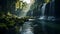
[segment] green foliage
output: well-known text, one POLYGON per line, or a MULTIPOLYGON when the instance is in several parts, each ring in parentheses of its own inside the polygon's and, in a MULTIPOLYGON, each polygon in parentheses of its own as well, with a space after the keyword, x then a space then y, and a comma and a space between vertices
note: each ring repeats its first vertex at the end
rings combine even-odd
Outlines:
MULTIPOLYGON (((19 18, 11 15, 7 15, 3 14, 1 15, 0 16, 0 28, 4 29, 5 27, 5 30, 8 30, 7 33, 10 29, 11 31, 13 27, 14 29, 14 31, 17 32, 19 31, 21 25, 22 27, 23 23, 29 19, 29 17, 27 17, 19 18), (18 24, 18 25, 17 26, 17 24, 18 24)), ((2 29, 1 31, 3 31, 2 29)))
POLYGON ((0 28, 4 28, 8 29, 6 24, 2 23, 0 23, 0 28))

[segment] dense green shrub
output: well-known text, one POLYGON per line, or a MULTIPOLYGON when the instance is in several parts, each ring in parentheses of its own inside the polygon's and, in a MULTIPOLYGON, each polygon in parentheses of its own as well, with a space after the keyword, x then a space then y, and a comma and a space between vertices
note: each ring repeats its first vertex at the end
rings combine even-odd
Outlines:
POLYGON ((22 26, 26 20, 27 21, 29 19, 29 17, 18 18, 19 17, 11 16, 11 15, 4 15, 4 14, 0 15, 0 32, 1 32, 5 34, 6 33, 6 34, 17 34, 19 32, 20 26, 22 26), (5 32, 5 33, 4 32, 5 32))

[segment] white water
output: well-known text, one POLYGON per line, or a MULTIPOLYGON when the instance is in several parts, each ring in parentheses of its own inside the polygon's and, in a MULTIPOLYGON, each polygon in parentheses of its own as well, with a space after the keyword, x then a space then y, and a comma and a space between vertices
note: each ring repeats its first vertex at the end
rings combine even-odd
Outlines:
POLYGON ((39 22, 42 24, 42 30, 44 34, 46 34, 45 25, 46 25, 44 19, 45 21, 46 17, 44 14, 45 12, 45 8, 47 3, 44 3, 41 9, 41 15, 39 19, 43 21, 39 22))
MULTIPOLYGON (((21 34, 34 34, 33 31, 33 27, 31 27, 31 24, 33 23, 29 22, 25 22, 23 25, 22 29, 21 34)), ((45 9, 46 3, 44 3, 42 7, 42 13, 41 11, 42 15, 40 18, 40 19, 44 19, 45 18, 44 13, 45 13, 45 9)), ((45 22, 43 20, 41 24, 42 24, 42 29, 45 34, 45 22)))
POLYGON ((34 34, 33 31, 33 27, 31 27, 31 24, 33 23, 29 22, 25 22, 23 25, 22 29, 21 34, 34 34))
POLYGON ((44 16, 45 11, 46 3, 44 3, 41 10, 41 15, 39 19, 45 19, 45 14, 44 16))

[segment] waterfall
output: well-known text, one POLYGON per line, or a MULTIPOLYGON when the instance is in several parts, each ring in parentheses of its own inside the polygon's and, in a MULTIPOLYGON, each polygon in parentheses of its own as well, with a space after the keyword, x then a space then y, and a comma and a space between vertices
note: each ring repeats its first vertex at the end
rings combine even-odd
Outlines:
MULTIPOLYGON (((45 14, 45 8, 47 4, 48 3, 43 3, 43 5, 41 9, 41 15, 39 19, 41 20, 40 23, 41 25, 42 23, 42 30, 44 34, 45 34, 48 32, 44 29, 46 29, 45 26, 46 26, 46 22, 43 20, 47 18, 46 17, 44 14, 45 14)), ((33 31, 33 27, 31 27, 32 22, 28 22, 30 21, 26 22, 25 22, 22 27, 21 34, 34 34, 33 31)), ((28 8, 27 12, 22 13, 21 15, 23 16, 23 13, 25 17, 26 14, 30 8, 29 6, 29 9, 28 8)), ((31 13, 32 16, 33 12, 33 10, 31 13)), ((48 17, 49 19, 51 18, 49 17, 48 17)), ((25 11, 24 9, 23 11, 25 11)))
POLYGON ((49 13, 48 20, 50 20, 54 21, 55 19, 54 15, 55 17, 55 6, 54 8, 55 4, 55 0, 52 0, 50 3, 49 9, 49 13))
POLYGON ((44 3, 41 10, 42 10, 42 16, 44 16, 45 11, 46 3, 44 3))
POLYGON ((34 34, 33 31, 33 27, 31 27, 32 22, 25 22, 23 25, 22 29, 21 34, 34 34))
POLYGON ((45 8, 47 3, 44 3, 41 9, 41 15, 39 19, 45 19, 45 14, 44 16, 45 10, 45 8))
POLYGON ((42 20, 40 22, 42 25, 42 30, 44 34, 46 34, 47 33, 45 29, 45 24, 46 26, 44 19, 45 21, 46 17, 44 14, 45 14, 45 8, 47 4, 48 3, 43 3, 43 5, 41 9, 41 15, 39 19, 42 20))
POLYGON ((33 11, 31 11, 31 16, 33 16, 33 11))

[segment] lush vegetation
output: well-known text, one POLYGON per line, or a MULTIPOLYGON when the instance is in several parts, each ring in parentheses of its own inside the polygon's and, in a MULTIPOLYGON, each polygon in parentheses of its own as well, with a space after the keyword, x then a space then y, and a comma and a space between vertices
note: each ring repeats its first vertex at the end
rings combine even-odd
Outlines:
POLYGON ((4 13, 3 14, 0 14, 0 32, 4 33, 4 32, 7 34, 8 33, 9 34, 10 33, 10 34, 14 34, 14 33, 17 34, 19 32, 20 26, 22 26, 24 22, 28 21, 29 18, 31 18, 31 17, 22 17, 22 18, 19 18, 13 15, 8 13, 8 14, 4 14, 4 13), (11 32, 11 33, 10 32, 11 32))

